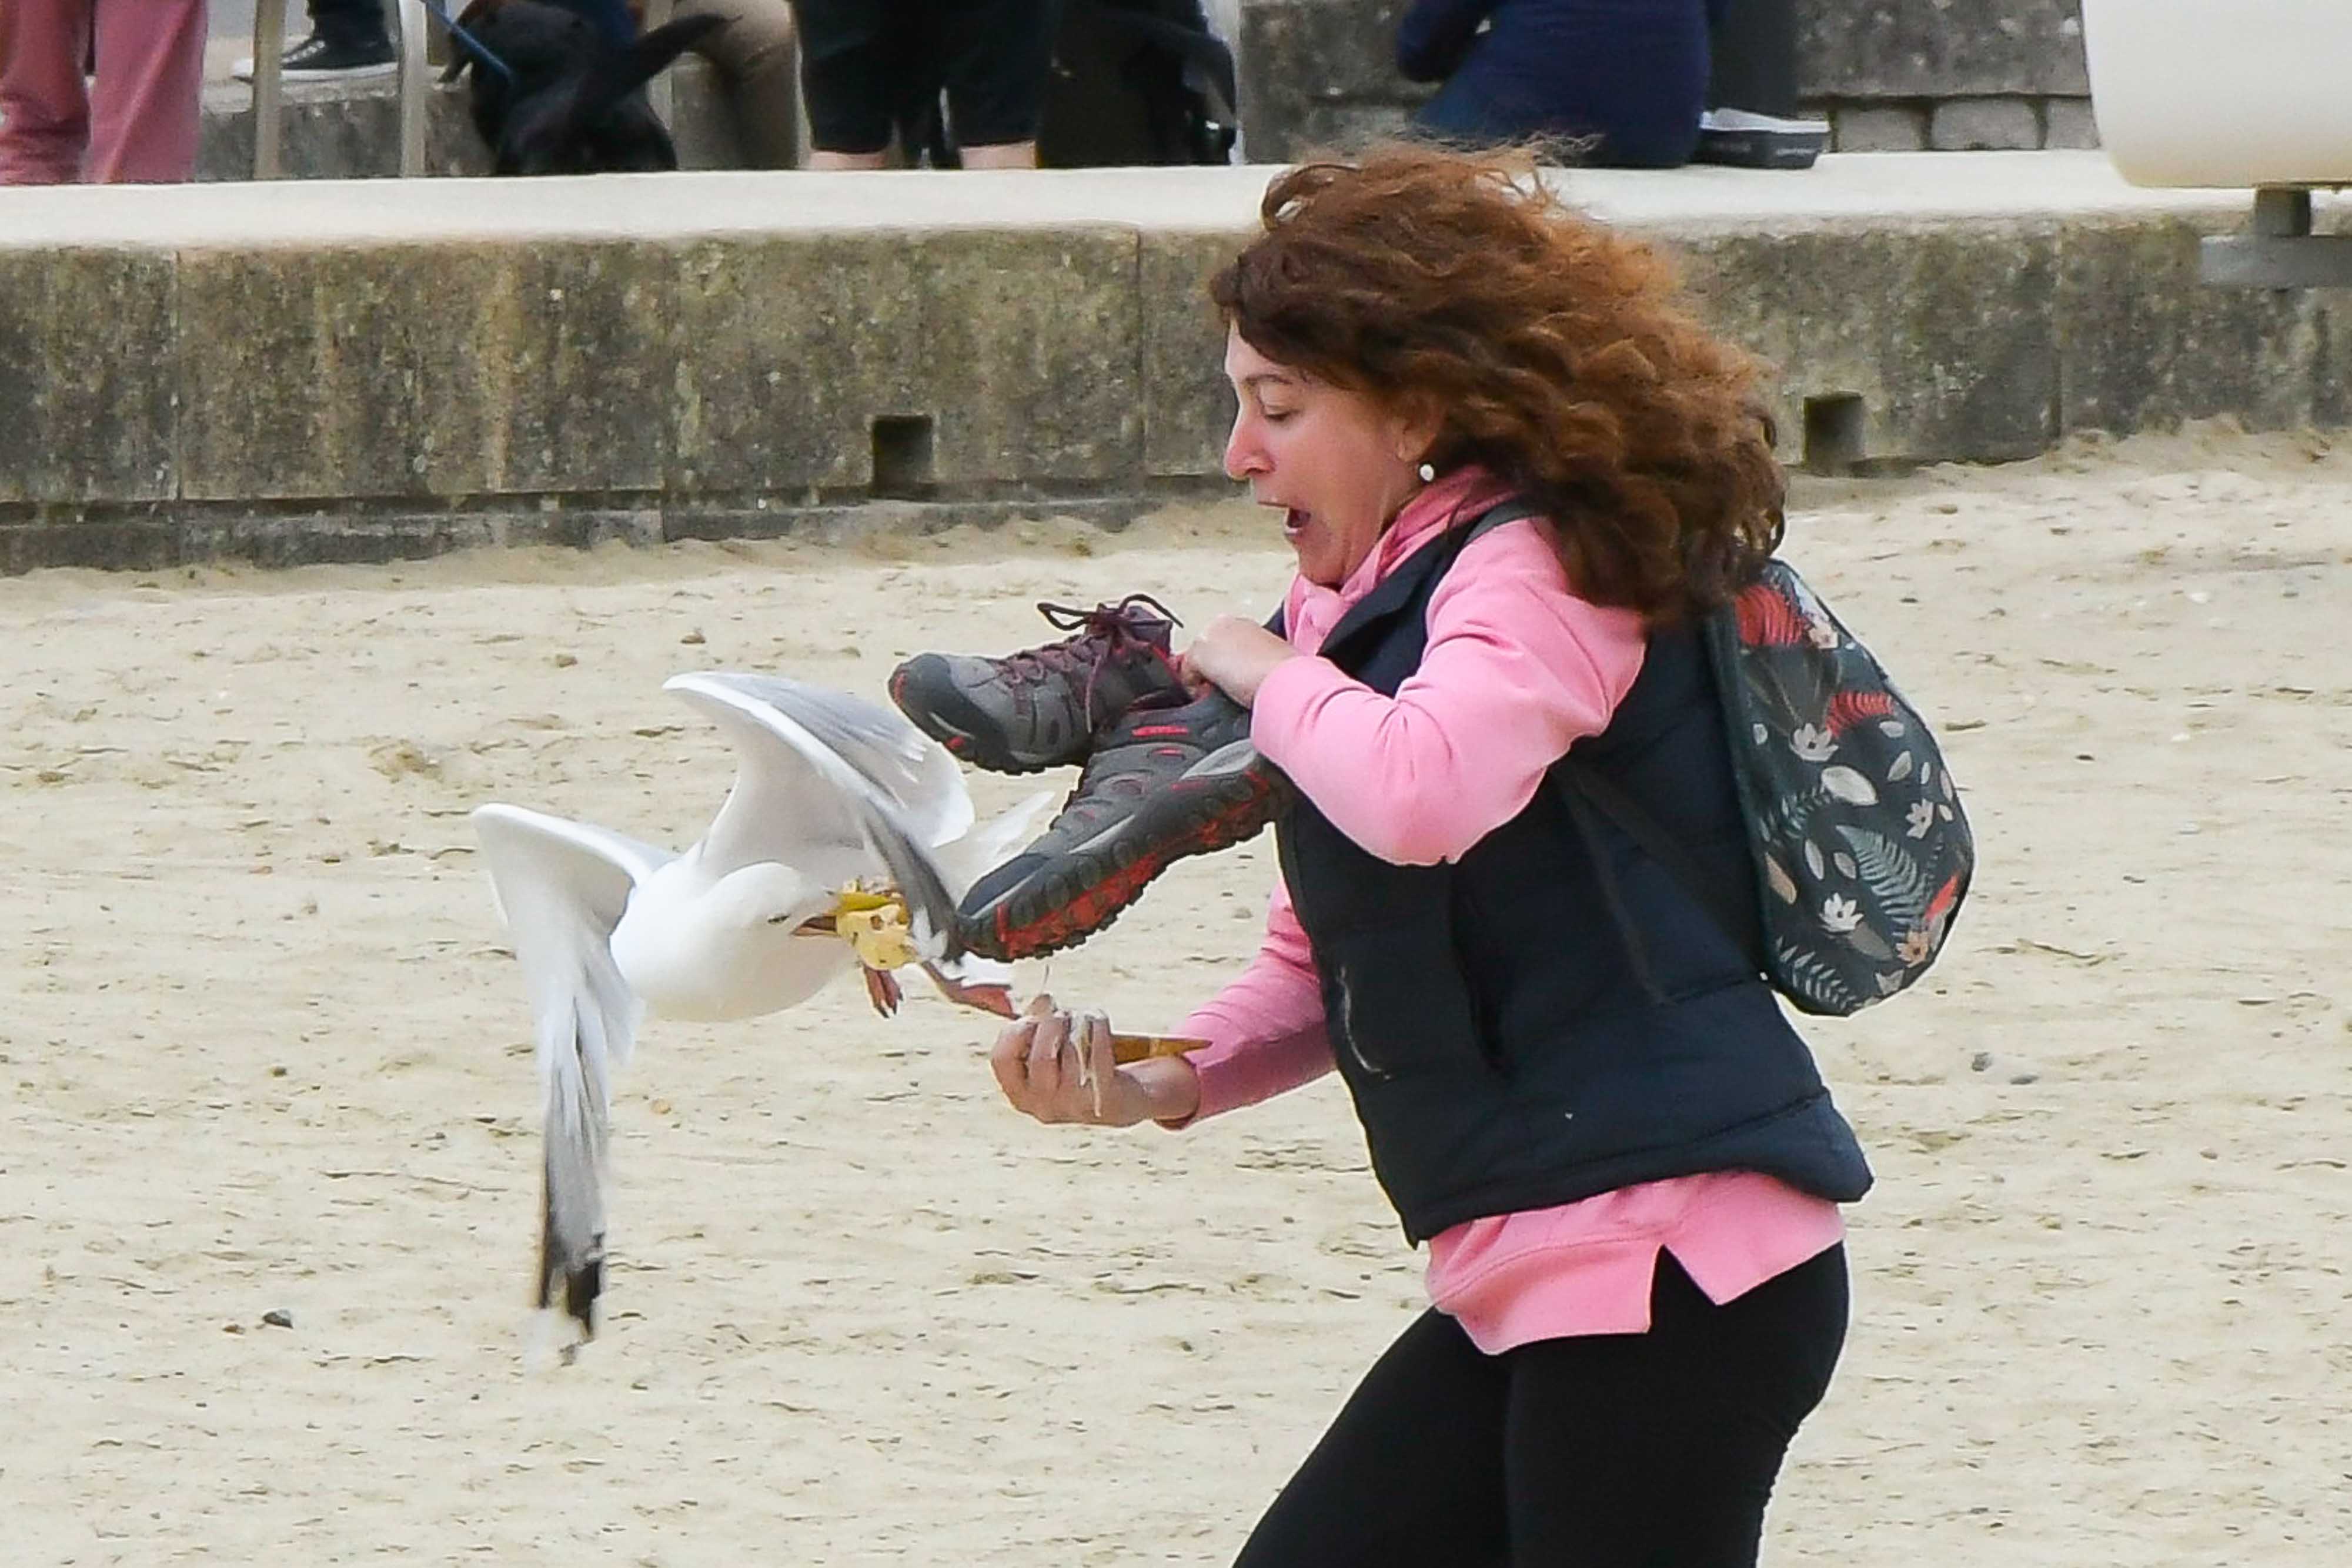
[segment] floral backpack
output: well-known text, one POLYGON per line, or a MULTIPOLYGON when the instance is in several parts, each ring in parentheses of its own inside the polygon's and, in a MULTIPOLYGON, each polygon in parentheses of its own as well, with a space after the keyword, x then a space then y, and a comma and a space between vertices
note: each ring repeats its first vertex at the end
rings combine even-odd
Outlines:
MULTIPOLYGON (((1976 854, 1956 786, 1929 728, 1870 654, 1786 561, 1770 559, 1757 580, 1704 621, 1701 629, 1719 695, 1759 889, 1761 922, 1699 867, 1650 811, 1596 769, 1566 760, 1557 773, 1576 811, 1597 807, 1666 867, 1793 1006, 1811 1014, 1846 1016, 1909 987, 1937 956, 1970 882, 1976 854)), ((1485 514, 1465 531, 1465 540, 1531 511, 1509 502, 1485 514)))
POLYGON ((1703 630, 1717 681, 1763 903, 1766 976, 1794 1006, 1813 1014, 1849 1015, 1911 985, 1937 956, 1970 882, 1976 853, 1958 790, 1931 732, 1872 656, 1787 563, 1775 559, 1730 605, 1709 617, 1703 630))

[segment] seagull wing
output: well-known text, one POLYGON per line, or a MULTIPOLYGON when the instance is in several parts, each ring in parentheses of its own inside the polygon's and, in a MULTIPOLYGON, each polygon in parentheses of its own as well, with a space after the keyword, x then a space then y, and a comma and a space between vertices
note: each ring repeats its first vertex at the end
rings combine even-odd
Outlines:
POLYGON ((953 939, 954 895, 932 847, 961 839, 974 825, 972 806, 953 758, 898 716, 845 694, 776 676, 706 672, 677 675, 664 684, 719 724, 741 754, 737 780, 699 850, 717 872, 771 859, 831 878, 819 852, 854 854, 857 874, 883 868, 908 901, 918 946, 933 958, 953 958, 961 950, 953 939))
POLYGON ((486 863, 530 998, 543 1099, 542 1228, 537 1302, 548 1307, 561 1287, 565 1311, 593 1334, 594 1301, 601 1291, 604 1222, 603 1191, 611 1071, 627 1061, 643 1009, 617 971, 608 943, 635 886, 672 858, 667 851, 589 825, 502 804, 490 804, 471 813, 486 863))

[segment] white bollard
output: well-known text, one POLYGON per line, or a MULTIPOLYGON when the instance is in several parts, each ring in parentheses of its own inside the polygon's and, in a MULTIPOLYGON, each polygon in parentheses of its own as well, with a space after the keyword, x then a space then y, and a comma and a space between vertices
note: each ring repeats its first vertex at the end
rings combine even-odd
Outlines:
POLYGON ((2124 177, 2137 185, 2238 188, 2352 184, 2352 0, 2081 0, 2086 58, 2100 141, 2124 177))

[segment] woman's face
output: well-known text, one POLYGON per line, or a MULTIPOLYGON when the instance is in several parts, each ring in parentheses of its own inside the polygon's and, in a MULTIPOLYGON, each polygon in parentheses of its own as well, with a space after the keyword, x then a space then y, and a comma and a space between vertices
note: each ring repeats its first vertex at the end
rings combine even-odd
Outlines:
POLYGON ((1370 397, 1324 382, 1269 359, 1230 330, 1223 368, 1237 394, 1238 411, 1223 458, 1229 476, 1249 481, 1255 501, 1285 512, 1284 534, 1297 555, 1301 574, 1318 586, 1338 587, 1369 557, 1384 529, 1417 486, 1416 466, 1435 431, 1423 431, 1400 414, 1383 412, 1370 397))

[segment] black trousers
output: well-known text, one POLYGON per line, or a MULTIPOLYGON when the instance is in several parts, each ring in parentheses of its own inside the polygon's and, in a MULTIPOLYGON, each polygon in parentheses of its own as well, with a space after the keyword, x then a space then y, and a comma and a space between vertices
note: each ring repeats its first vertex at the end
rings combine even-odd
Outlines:
POLYGON ((1792 118, 1799 113, 1797 24, 1794 0, 1710 0, 1712 75, 1706 101, 1709 107, 1736 109, 1766 115, 1792 118))
POLYGON ((1711 1304, 1668 1253, 1659 1254, 1650 1333, 1551 1339, 1488 1357, 1444 1314, 1426 1312, 1381 1357, 1257 1527, 1236 1562, 1244 1568, 1753 1568, 1769 1497, 1790 1437, 1824 1394, 1845 1335, 1847 1272, 1841 1245, 1721 1307, 1711 1304))
MULTIPOLYGON (((389 31, 382 0, 308 0, 308 7, 315 31, 333 43, 349 46, 368 44, 388 38, 389 31)), ((453 14, 463 6, 454 4, 446 6, 453 14)))

